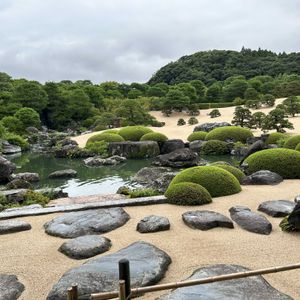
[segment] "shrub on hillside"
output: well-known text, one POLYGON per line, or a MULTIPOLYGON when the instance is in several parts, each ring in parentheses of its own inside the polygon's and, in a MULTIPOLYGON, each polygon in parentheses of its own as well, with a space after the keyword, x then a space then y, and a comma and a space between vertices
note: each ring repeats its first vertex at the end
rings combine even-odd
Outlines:
POLYGON ((7 130, 8 131, 12 133, 22 133, 23 127, 23 125, 21 121, 17 118, 13 116, 7 116, 3 118, 2 117, 1 123, 7 130))
POLYGON ((152 129, 142 126, 129 126, 119 130, 119 135, 123 137, 124 140, 129 141, 140 141, 141 137, 146 134, 154 131, 150 130, 152 129))
POLYGON ((109 145, 107 141, 101 140, 103 141, 99 141, 91 142, 87 143, 86 147, 85 148, 90 152, 94 154, 100 155, 103 159, 104 158, 108 157, 108 145, 109 145))
POLYGON ((260 151, 253 154, 248 157, 245 161, 248 165, 247 171, 251 174, 257 171, 262 170, 268 170, 277 173, 286 179, 300 179, 300 153, 294 150, 281 148, 276 149, 269 149, 260 151))
POLYGON ((247 139, 248 138, 253 137, 253 136, 252 132, 248 129, 237 126, 227 126, 223 127, 215 128, 206 135, 206 140, 218 140, 225 141, 229 140, 238 141, 245 143, 247 139))
POLYGON ((140 141, 151 141, 164 142, 168 140, 167 136, 161 133, 155 132, 151 132, 146 134, 141 137, 140 141))
POLYGON ((27 150, 29 149, 29 145, 28 141, 23 138, 22 136, 12 133, 7 133, 6 135, 5 133, 4 139, 8 141, 10 144, 20 146, 22 150, 27 150))
POLYGON ((296 147, 300 142, 300 135, 296 135, 296 136, 289 137, 284 144, 283 148, 295 149, 296 147))
POLYGON ((177 125, 177 126, 181 126, 186 125, 186 123, 184 119, 180 118, 179 120, 178 118, 177 125))
POLYGON ((288 138, 287 134, 282 133, 278 132, 274 132, 270 134, 267 138, 266 142, 268 145, 271 144, 277 144, 277 141, 281 139, 286 139, 288 138))
POLYGON ((211 118, 215 118, 221 116, 221 114, 219 110, 217 109, 213 109, 209 114, 209 115, 211 118))
POLYGON ((226 142, 218 140, 209 140, 202 145, 201 149, 201 153, 205 154, 206 155, 222 155, 229 154, 229 152, 230 152, 226 142))
POLYGON ((39 114, 34 109, 26 107, 23 107, 16 112, 14 116, 22 122, 23 128, 24 129, 31 126, 39 128, 40 124, 41 123, 39 114))
POLYGON ((182 182, 176 184, 170 185, 166 192, 165 191, 165 195, 167 198, 167 202, 171 204, 182 205, 199 205, 206 204, 212 202, 211 196, 207 190, 202 186, 198 184, 190 182, 182 182))
POLYGON ((99 133, 101 134, 97 134, 89 138, 87 142, 87 145, 92 142, 96 142, 103 141, 110 143, 108 142, 120 142, 124 141, 124 138, 121 136, 117 134, 111 133, 99 133))
POLYGON ((189 135, 187 139, 190 142, 197 140, 205 140, 205 138, 207 134, 207 132, 201 131, 196 131, 198 132, 194 132, 189 135))
POLYGON ((6 131, 4 126, 0 123, 0 139, 3 138, 4 135, 6 131))
POLYGON ((233 166, 227 164, 213 163, 212 166, 215 166, 223 169, 229 172, 237 178, 239 182, 243 182, 242 181, 246 176, 241 170, 233 166))
POLYGON ((191 182, 199 184, 206 188, 212 197, 216 197, 229 195, 237 193, 241 191, 241 188, 238 180, 229 172, 223 169, 217 167, 211 166, 202 166, 198 167, 193 167, 182 171, 174 177, 169 186, 182 182, 191 182))

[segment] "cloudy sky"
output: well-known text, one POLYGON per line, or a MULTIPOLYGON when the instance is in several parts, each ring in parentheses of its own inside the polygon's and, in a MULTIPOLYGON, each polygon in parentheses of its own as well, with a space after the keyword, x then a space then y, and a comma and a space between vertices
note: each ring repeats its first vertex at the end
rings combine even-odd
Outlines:
POLYGON ((242 46, 254 49, 259 47, 279 52, 284 51, 289 52, 300 51, 300 0, 99 0, 0 0, 0 70, 8 73, 15 78, 23 77, 41 81, 58 81, 64 79, 89 79, 96 83, 111 80, 122 82, 146 82, 156 70, 167 63, 175 60, 182 56, 203 50, 216 49, 227 49, 240 50, 242 46))

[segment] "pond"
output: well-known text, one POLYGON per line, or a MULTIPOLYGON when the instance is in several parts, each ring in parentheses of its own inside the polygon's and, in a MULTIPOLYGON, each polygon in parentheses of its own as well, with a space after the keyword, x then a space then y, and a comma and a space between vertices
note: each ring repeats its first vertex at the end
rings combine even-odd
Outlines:
MULTIPOLYGON (((35 172, 39 173, 41 179, 39 183, 35 184, 35 188, 52 188, 61 187, 63 191, 68 193, 70 197, 81 196, 85 196, 99 194, 114 194, 122 185, 137 186, 131 183, 131 179, 141 168, 150 166, 152 161, 151 159, 134 160, 128 160, 124 163, 116 166, 105 166, 97 168, 86 167, 84 164, 82 159, 71 159, 55 158, 53 155, 27 152, 19 156, 11 156, 7 158, 16 164, 17 168, 16 173, 27 172, 35 172), (48 176, 51 172, 65 169, 75 169, 78 173, 77 178, 67 179, 49 179, 48 176)), ((222 160, 234 163, 234 158, 227 156, 203 156, 204 159, 210 162, 222 160)))

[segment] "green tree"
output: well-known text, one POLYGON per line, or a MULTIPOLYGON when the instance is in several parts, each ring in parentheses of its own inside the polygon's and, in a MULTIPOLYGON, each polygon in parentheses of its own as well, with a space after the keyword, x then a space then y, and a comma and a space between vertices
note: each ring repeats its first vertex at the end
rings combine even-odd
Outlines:
POLYGON ((189 98, 180 90, 177 88, 174 88, 170 89, 166 96, 165 101, 164 99, 163 109, 179 111, 180 112, 185 109, 189 106, 190 102, 189 98))
POLYGON ((23 130, 24 130, 28 127, 32 127, 31 126, 35 127, 39 127, 41 123, 39 115, 34 109, 25 107, 23 108, 22 108, 17 111, 14 116, 21 122, 23 126, 23 130))
POLYGON ((196 89, 192 84, 188 83, 181 83, 176 86, 180 91, 182 91, 185 96, 189 98, 191 104, 197 102, 197 94, 196 89))
POLYGON ((246 101, 246 104, 245 104, 247 108, 258 109, 261 107, 261 101, 257 100, 250 100, 246 101))
POLYGON ((292 116, 293 118, 296 114, 300 113, 300 102, 296 96, 291 96, 289 97, 283 101, 284 106, 285 104, 287 114, 292 116))
POLYGON ((12 133, 21 134, 23 130, 23 124, 17 117, 13 116, 7 116, 3 118, 2 118, 1 122, 2 124, 7 130, 8 131, 12 133))
POLYGON ((208 88, 206 92, 206 101, 209 102, 219 102, 221 100, 222 94, 222 87, 219 83, 215 83, 208 87, 208 88))
POLYGON ((200 114, 200 112, 197 104, 193 103, 195 104, 190 104, 188 108, 188 114, 191 116, 196 116, 200 114))
POLYGON ((252 114, 251 123, 250 121, 251 127, 256 128, 261 128, 262 126, 263 120, 264 120, 266 116, 265 113, 261 112, 256 112, 252 114))
POLYGON ((248 86, 246 80, 241 79, 237 79, 233 81, 228 85, 223 88, 223 91, 224 99, 228 101, 232 101, 233 100, 237 97, 243 98, 244 96, 244 94, 248 86))
POLYGON ((288 121, 286 113, 283 109, 275 108, 275 109, 269 112, 269 113, 264 119, 261 127, 264 132, 275 129, 278 132, 285 132, 284 128, 290 129, 294 129, 293 125, 292 123, 288 121))
POLYGON ((197 96, 197 103, 202 102, 204 102, 205 98, 206 88, 205 84, 200 80, 193 80, 189 83, 195 88, 197 96))
POLYGON ((234 117, 231 123, 238 126, 251 128, 251 123, 252 115, 250 110, 241 106, 237 106, 235 109, 234 113, 234 117))
POLYGON ((221 114, 219 110, 217 109, 213 109, 209 114, 211 118, 215 118, 221 116, 221 114))
POLYGON ((255 89, 251 87, 250 87, 248 88, 247 88, 244 94, 244 98, 248 100, 258 100, 259 98, 259 94, 256 89, 255 89))
POLYGON ((275 97, 271 94, 266 94, 262 96, 261 100, 262 104, 268 107, 273 107, 275 104, 275 97))

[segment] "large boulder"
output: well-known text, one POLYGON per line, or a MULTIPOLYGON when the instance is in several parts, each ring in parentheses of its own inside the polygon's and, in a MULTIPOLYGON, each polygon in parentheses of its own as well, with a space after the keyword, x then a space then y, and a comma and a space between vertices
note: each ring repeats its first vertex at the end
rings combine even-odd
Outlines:
POLYGON ((242 180, 242 184, 245 185, 274 185, 278 184, 283 181, 283 177, 276 173, 268 170, 260 170, 246 177, 242 180))
POLYGON ((115 142, 109 143, 109 154, 113 156, 116 155, 128 158, 150 158, 159 155, 160 151, 158 143, 154 141, 140 141, 136 142, 132 141, 126 141, 124 142, 115 142))
POLYGON ((69 144, 61 147, 57 147, 54 151, 54 153, 55 157, 60 158, 67 158, 70 152, 75 151, 78 149, 78 146, 71 144, 69 144))
POLYGON ((50 235, 57 236, 65 238, 74 238, 79 236, 95 234, 100 234, 108 232, 113 230, 125 224, 129 220, 129 216, 124 209, 120 208, 112 208, 106 209, 91 210, 76 212, 67 213, 61 216, 57 217, 50 221, 44 224, 45 232, 50 235))
POLYGON ((38 173, 35 173, 26 172, 22 173, 12 174, 11 178, 14 179, 19 179, 24 180, 28 182, 38 182, 40 179, 40 177, 38 173))
POLYGON ((240 165, 242 165, 245 159, 251 155, 252 154, 259 151, 263 150, 267 148, 266 144, 262 140, 258 140, 248 147, 248 149, 240 162, 240 165))
POLYGON ((72 178, 77 176, 77 171, 76 171, 72 169, 67 169, 65 170, 61 170, 53 172, 47 176, 51 179, 64 178, 72 178))
POLYGON ((20 153, 22 150, 20 146, 14 145, 11 144, 6 141, 5 140, 2 144, 2 153, 8 155, 13 154, 20 153))
POLYGON ((186 168, 196 166, 199 164, 200 160, 199 156, 194 152, 187 148, 182 148, 184 149, 179 149, 167 154, 160 155, 154 160, 152 164, 158 166, 170 167, 175 168, 186 168))
POLYGON ((183 216, 182 217, 183 221, 189 227, 194 229, 207 230, 217 227, 219 227, 234 228, 233 223, 229 218, 219 213, 212 211, 189 211, 181 215, 183 216))
POLYGON ((0 299, 3 300, 15 300, 19 298, 24 290, 25 290, 25 286, 18 280, 17 276, 13 275, 5 274, 0 274, 0 299))
POLYGON ((267 214, 273 217, 284 217, 290 214, 293 210, 296 204, 294 202, 286 200, 275 200, 273 201, 266 201, 260 204, 258 208, 258 210, 267 214))
POLYGON ((90 260, 82 265, 71 269, 64 274, 58 282, 54 285, 47 298, 47 300, 65 300, 66 296, 67 290, 74 282, 78 283, 79 296, 99 292, 106 292, 116 290, 118 289, 119 274, 118 265, 118 261, 122 259, 127 259, 131 262, 130 266, 131 280, 131 287, 138 287, 156 284, 158 282, 163 278, 172 259, 163 251, 151 244, 141 241, 132 244, 127 247, 122 249, 117 252, 98 258, 90 260))
POLYGON ((8 160, 1 156, 0 157, 0 183, 4 183, 8 182, 11 174, 13 173, 16 168, 15 164, 14 164, 8 160))
POLYGON ((161 144, 160 153, 162 154, 166 154, 174 151, 180 149, 185 148, 185 143, 180 139, 171 139, 166 141, 161 144))
MULTIPOLYGON (((255 300, 292 300, 292 298, 287 295, 282 293, 271 286, 261 275, 244 278, 217 282, 180 288, 174 290, 169 293, 158 298, 158 300, 226 300, 244 300, 248 299, 255 300)), ((234 273, 248 271, 249 269, 238 265, 217 264, 197 269, 187 280, 194 280, 234 273)))
POLYGON ((84 164, 87 166, 92 167, 98 167, 108 165, 116 165, 126 161, 126 158, 124 157, 119 156, 115 155, 105 159, 97 156, 88 158, 84 160, 84 164))
POLYGON ((201 150, 203 146, 206 142, 207 141, 200 140, 196 140, 189 143, 189 145, 190 150, 192 150, 194 152, 200 153, 201 150))
POLYGON ((203 131, 208 132, 216 128, 220 127, 231 126, 231 124, 227 122, 214 122, 210 123, 206 123, 202 124, 196 126, 193 131, 195 132, 198 131, 203 131))
POLYGON ((246 230, 250 232, 261 234, 268 235, 271 233, 272 229, 272 224, 263 216, 257 213, 251 211, 248 207, 242 206, 234 206, 229 209, 230 215, 233 220, 234 221, 241 227, 246 230))
POLYGON ((147 188, 151 188, 161 193, 165 193, 169 186, 173 178, 176 176, 177 172, 167 172, 162 174, 150 183, 146 185, 147 188))
POLYGON ((19 220, 3 220, 1 221, 0 222, 0 235, 5 234, 13 233, 23 231, 29 230, 31 229, 31 225, 27 222, 19 220))
POLYGON ((105 252, 109 250, 111 246, 111 241, 107 238, 102 236, 96 235, 86 235, 82 236, 69 240, 62 244, 58 250, 66 255, 71 258, 78 259, 82 259, 89 258, 94 256, 105 252))
POLYGON ((151 233, 161 231, 165 231, 170 229, 170 223, 168 219, 168 218, 160 216, 152 215, 144 217, 141 221, 140 219, 139 224, 138 222, 137 226, 136 230, 141 233, 151 233))
POLYGON ((144 167, 137 172, 133 178, 133 180, 139 183, 144 184, 149 184, 153 182, 156 179, 167 172, 170 172, 171 170, 170 168, 162 167, 144 167))

